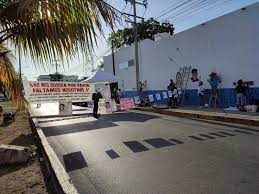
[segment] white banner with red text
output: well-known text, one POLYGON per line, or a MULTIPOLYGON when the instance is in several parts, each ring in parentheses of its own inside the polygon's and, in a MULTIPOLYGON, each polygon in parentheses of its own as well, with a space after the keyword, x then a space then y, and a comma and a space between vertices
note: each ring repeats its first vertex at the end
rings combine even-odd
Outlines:
POLYGON ((26 100, 30 103, 41 103, 58 102, 61 100, 63 100, 75 102, 82 102, 91 101, 92 99, 92 94, 94 93, 95 89, 94 90, 94 85, 89 83, 69 82, 56 82, 36 81, 25 81, 23 82, 25 95, 26 100))

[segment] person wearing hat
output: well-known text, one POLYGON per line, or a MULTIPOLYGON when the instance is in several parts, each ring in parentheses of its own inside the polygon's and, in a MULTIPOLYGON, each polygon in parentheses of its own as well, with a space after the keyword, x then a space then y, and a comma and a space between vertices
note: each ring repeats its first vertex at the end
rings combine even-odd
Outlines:
POLYGON ((215 96, 217 93, 217 88, 219 84, 220 82, 221 84, 221 79, 218 75, 217 73, 213 72, 209 75, 210 79, 209 77, 208 81, 210 84, 212 88, 212 96, 215 96))

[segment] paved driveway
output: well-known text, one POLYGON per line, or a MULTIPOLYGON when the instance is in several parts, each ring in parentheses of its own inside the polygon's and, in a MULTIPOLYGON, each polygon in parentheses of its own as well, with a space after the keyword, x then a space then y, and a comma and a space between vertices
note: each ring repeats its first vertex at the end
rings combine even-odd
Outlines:
POLYGON ((259 129, 240 125, 232 125, 219 123, 207 122, 171 117, 151 113, 129 112, 119 112, 121 113, 103 115, 99 120, 89 117, 74 117, 61 119, 53 118, 47 120, 39 119, 40 124, 52 147, 80 193, 259 193, 259 129))

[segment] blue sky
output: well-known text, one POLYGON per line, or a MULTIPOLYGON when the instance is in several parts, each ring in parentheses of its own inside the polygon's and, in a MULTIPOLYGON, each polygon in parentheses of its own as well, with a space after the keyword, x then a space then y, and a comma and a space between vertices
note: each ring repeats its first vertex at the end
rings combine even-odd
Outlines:
MULTIPOLYGON (((241 8, 259 1, 259 0, 148 0, 148 6, 146 12, 143 7, 139 6, 137 11, 139 16, 143 16, 144 18, 148 18, 152 17, 157 18, 159 15, 158 21, 169 21, 173 23, 175 27, 175 33, 180 32, 187 29, 202 23, 226 14, 241 8), (175 9, 173 8, 179 7, 179 8, 175 9)), ((100 38, 98 41, 98 46, 95 50, 95 55, 93 58, 93 64, 90 62, 80 57, 72 61, 69 65, 65 64, 64 66, 59 69, 60 72, 68 75, 77 75, 80 77, 85 76, 91 74, 92 66, 98 64, 102 59, 102 55, 110 53, 108 45, 106 43, 105 38, 100 38)), ((45 69, 41 68, 41 64, 35 64, 31 61, 29 56, 22 56, 22 73, 30 80, 35 80, 36 77, 41 74, 48 74, 54 72, 54 67, 50 65, 45 69)), ((129 3, 126 5, 124 0, 108 0, 108 2, 116 8, 121 11, 128 12, 132 11, 131 4, 129 3)), ((106 38, 110 32, 109 28, 104 27, 106 38)), ((129 24, 125 23, 118 28, 123 28, 123 26, 129 26, 129 24)), ((18 61, 16 61, 16 69, 18 66, 18 61)))

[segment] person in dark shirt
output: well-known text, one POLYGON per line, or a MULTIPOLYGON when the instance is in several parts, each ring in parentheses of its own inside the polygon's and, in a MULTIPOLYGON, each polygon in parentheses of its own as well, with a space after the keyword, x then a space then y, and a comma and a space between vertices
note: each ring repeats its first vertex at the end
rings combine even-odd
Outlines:
POLYGON ((243 108, 245 105, 245 96, 246 88, 243 84, 243 81, 242 80, 238 80, 236 88, 236 94, 237 106, 238 110, 239 108, 243 108))
POLYGON ((174 102, 174 98, 173 94, 175 89, 177 89, 172 79, 170 79, 170 82, 167 88, 169 92, 170 90, 172 94, 172 95, 173 96, 169 97, 168 106, 171 107, 173 106, 174 102))
POLYGON ((169 90, 172 92, 174 91, 175 88, 176 90, 176 87, 172 79, 170 79, 170 82, 167 88, 169 90))
POLYGON ((93 93, 92 97, 93 103, 94 101, 93 115, 95 118, 98 118, 98 108, 99 98, 97 93, 93 93))

